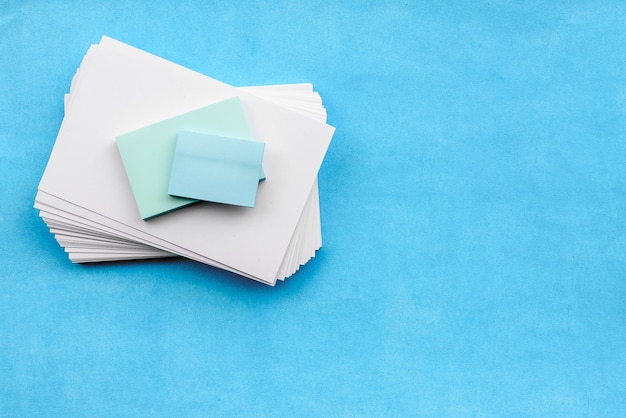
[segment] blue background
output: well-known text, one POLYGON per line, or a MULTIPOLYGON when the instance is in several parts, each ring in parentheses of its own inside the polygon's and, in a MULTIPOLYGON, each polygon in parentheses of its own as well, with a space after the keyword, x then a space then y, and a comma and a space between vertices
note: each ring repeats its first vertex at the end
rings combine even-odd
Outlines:
POLYGON ((322 2, 82 1, 30 1, 0 0, 0 416, 624 416, 626 402, 626 4, 617 1, 431 2, 322 2), (272 288, 190 261, 179 260, 72 266, 31 206, 63 115, 62 97, 89 44, 97 43, 103 33, 234 85, 311 82, 320 90, 336 133, 319 176, 324 247, 296 276, 272 288))

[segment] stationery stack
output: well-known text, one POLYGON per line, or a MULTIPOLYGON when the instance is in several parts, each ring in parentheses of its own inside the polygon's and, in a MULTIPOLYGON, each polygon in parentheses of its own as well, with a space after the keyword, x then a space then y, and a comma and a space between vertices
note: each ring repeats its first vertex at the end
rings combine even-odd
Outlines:
POLYGON ((271 285, 292 275, 315 255, 321 244, 321 231, 317 175, 335 129, 326 124, 326 113, 320 97, 309 84, 295 84, 236 88, 110 38, 104 37, 88 50, 73 80, 69 93, 65 97, 65 116, 36 196, 35 207, 71 260, 79 263, 182 256, 271 285))

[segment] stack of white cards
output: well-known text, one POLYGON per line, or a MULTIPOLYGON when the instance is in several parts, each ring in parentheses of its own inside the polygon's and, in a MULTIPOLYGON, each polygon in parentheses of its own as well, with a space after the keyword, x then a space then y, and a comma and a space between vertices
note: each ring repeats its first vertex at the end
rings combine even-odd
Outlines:
POLYGON ((236 88, 110 38, 104 36, 99 44, 90 48, 74 78, 70 92, 65 98, 66 113, 37 193, 35 206, 57 240, 74 263, 182 256, 271 285, 292 275, 302 265, 311 259, 322 245, 317 175, 335 129, 326 124, 326 113, 319 96, 309 84, 302 84, 236 88), (141 218, 116 143, 115 136, 234 97, 238 97, 255 140, 265 143, 263 166, 268 179, 259 185, 254 209, 200 202, 146 221, 141 218))

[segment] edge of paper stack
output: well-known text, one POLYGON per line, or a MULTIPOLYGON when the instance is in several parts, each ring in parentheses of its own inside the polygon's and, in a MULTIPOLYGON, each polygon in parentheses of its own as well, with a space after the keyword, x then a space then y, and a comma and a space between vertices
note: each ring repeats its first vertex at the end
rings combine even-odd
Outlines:
POLYGON ((35 207, 55 238, 75 263, 99 262, 182 256, 271 285, 292 275, 313 257, 322 244, 317 175, 335 129, 326 124, 326 112, 319 95, 308 83, 236 88, 105 36, 89 49, 72 81, 69 93, 65 95, 65 115, 35 199, 35 207), (141 220, 115 141, 117 135, 232 97, 239 97, 255 140, 266 143, 263 167, 269 179, 259 184, 255 208, 236 208, 210 203, 197 203, 147 221, 141 220))

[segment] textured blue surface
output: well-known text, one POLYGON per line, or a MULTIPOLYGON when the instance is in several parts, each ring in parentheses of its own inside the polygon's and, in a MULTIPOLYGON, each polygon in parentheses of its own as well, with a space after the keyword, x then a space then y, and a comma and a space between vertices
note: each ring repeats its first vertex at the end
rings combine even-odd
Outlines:
POLYGON ((452 4, 429 2, 277 2, 234 4, 193 1, 1 1, 0 9, 0 416, 624 416, 626 401, 626 5, 621 1, 545 2, 468 1, 452 4), (189 261, 136 262, 88 266, 71 265, 31 206, 62 118, 62 96, 89 44, 97 42, 103 33, 237 86, 312 81, 325 100, 331 124, 338 128, 319 177, 325 247, 295 277, 272 288, 189 261))

